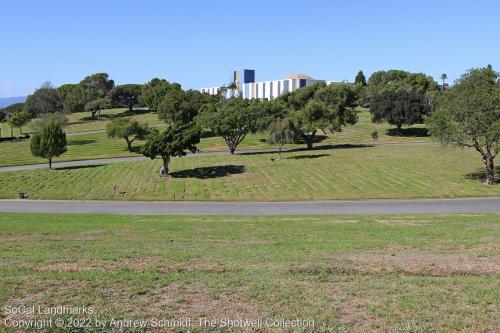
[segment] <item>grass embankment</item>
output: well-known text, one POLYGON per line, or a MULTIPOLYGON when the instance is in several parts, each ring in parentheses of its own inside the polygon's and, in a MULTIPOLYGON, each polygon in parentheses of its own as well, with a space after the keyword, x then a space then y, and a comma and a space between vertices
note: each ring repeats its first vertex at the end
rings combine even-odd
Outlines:
MULTIPOLYGON (((376 143, 391 143, 424 142, 431 140, 426 134, 425 128, 418 126, 404 129, 402 136, 393 135, 388 124, 372 124, 368 110, 360 110, 358 124, 346 128, 343 132, 332 135, 320 137, 320 141, 316 146, 329 146, 337 144, 374 144, 369 134, 376 129, 379 133, 379 139, 376 143)), ((108 139, 105 133, 80 134, 78 137, 68 136, 68 151, 54 161, 61 161, 91 159, 111 157, 134 156, 138 153, 127 153, 124 140, 108 139)), ((0 143, 1 166, 21 165, 46 162, 47 161, 32 156, 29 147, 28 141, 9 143, 0 143)), ((80 124, 74 123, 68 126, 65 130, 69 133, 79 130, 103 129, 113 116, 123 116, 128 113, 122 109, 114 109, 108 119, 96 121, 85 120, 80 124), (120 110, 124 112, 117 113, 120 110)), ((252 149, 275 148, 266 143, 266 133, 248 134, 238 149, 252 149)), ((227 147, 221 137, 203 138, 198 146, 201 151, 227 151, 227 147)), ((146 121, 145 116, 152 125, 154 119, 158 121, 156 113, 141 113, 133 117, 141 117, 140 121, 146 121)), ((88 113, 84 114, 74 114, 68 115, 74 120, 89 117, 88 113)), ((287 145, 286 148, 292 148, 305 147, 304 143, 294 145, 287 145)), ((143 142, 137 141, 134 146, 139 146, 143 142)))
MULTIPOLYGON (((1 279, 0 306, 92 306, 100 319, 165 319, 192 318, 195 324, 198 317, 245 319, 269 318, 310 319, 315 321, 313 332, 490 332, 499 331, 500 282, 499 275, 500 215, 439 215, 342 217, 185 217, 20 214, 1 214, 0 219, 0 273, 1 279), (331 330, 320 330, 324 325, 331 330)), ((10 315, 9 319, 22 319, 22 315, 10 315)))
POLYGON ((15 198, 17 192, 25 192, 33 199, 163 200, 239 200, 246 201, 349 199, 454 197, 500 195, 500 185, 486 186, 480 180, 483 168, 477 153, 471 149, 443 148, 437 145, 391 146, 359 147, 353 146, 343 148, 286 153, 281 160, 272 160, 277 154, 257 154, 175 158, 171 163, 171 177, 167 179, 158 177, 161 160, 148 160, 82 167, 64 168, 53 170, 44 169, 0 173, 0 198, 15 198))
MULTIPOLYGON (((116 108, 103 110, 102 109, 100 119, 96 120, 92 120, 91 117, 90 112, 81 112, 66 114, 69 123, 65 129, 66 133, 73 133, 98 130, 104 130, 107 124, 116 118, 127 118, 151 124, 160 123, 157 113, 142 109, 135 109, 131 112, 125 108, 116 108)), ((11 132, 9 124, 4 123, 0 124, 1 134, 4 137, 10 137, 11 132)), ((32 132, 31 124, 23 125, 23 132, 28 133, 32 132)), ((14 135, 17 136, 21 134, 18 128, 14 128, 14 135)))

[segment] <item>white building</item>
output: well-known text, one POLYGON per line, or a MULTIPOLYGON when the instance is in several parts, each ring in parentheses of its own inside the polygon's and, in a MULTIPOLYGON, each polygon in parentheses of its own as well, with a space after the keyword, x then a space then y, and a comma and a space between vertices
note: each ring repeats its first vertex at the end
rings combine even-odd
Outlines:
MULTIPOLYGON (((284 79, 278 80, 259 82, 255 82, 255 70, 244 70, 232 71, 231 82, 235 82, 236 86, 234 90, 226 88, 225 95, 225 99, 234 96, 240 96, 246 99, 266 99, 271 100, 278 97, 287 92, 291 92, 297 89, 314 84, 323 80, 316 80, 305 74, 292 74, 285 77, 284 79)), ((199 92, 208 93, 212 95, 218 94, 222 87, 201 88, 199 92)))

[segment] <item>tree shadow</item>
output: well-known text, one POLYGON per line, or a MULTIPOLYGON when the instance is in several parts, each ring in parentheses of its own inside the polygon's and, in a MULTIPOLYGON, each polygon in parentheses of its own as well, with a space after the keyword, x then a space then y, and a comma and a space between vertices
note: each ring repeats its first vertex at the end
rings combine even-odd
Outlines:
POLYGON ((96 140, 92 139, 79 139, 81 140, 76 139, 72 139, 67 143, 70 145, 81 145, 90 144, 96 142, 96 140))
MULTIPOLYGON (((465 175, 465 178, 470 180, 474 180, 482 182, 484 182, 486 178, 486 173, 484 169, 483 169, 475 172, 469 173, 465 175)), ((496 166, 495 169, 495 184, 500 184, 500 179, 498 175, 500 174, 500 166, 496 166)))
POLYGON ((310 154, 306 155, 302 155, 287 157, 287 159, 313 159, 327 156, 331 156, 328 154, 310 154))
MULTIPOLYGON (((374 145, 366 144, 338 144, 336 145, 325 145, 313 147, 313 149, 308 149, 305 147, 287 149, 283 149, 283 152, 306 152, 326 150, 341 149, 350 149, 363 148, 374 147, 374 145)), ((240 152, 236 151, 235 154, 240 155, 253 155, 270 154, 274 154, 278 151, 276 149, 268 151, 263 151, 249 152, 251 151, 244 152, 240 152)))
MULTIPOLYGON (((152 113, 153 112, 146 108, 136 108, 138 109, 128 110, 128 109, 124 111, 119 113, 111 114, 101 113, 99 117, 99 120, 106 120, 130 116, 152 113)), ((83 121, 91 121, 98 120, 97 117, 97 113, 96 115, 96 119, 92 119, 91 115, 89 114, 90 115, 80 118, 80 122, 73 122, 76 123, 80 123, 83 121)))
MULTIPOLYGON (((316 135, 314 138, 313 143, 319 143, 327 139, 329 137, 325 135, 316 135)), ((306 142, 301 138, 299 139, 297 139, 296 144, 306 144, 306 142)), ((258 140, 262 143, 267 143, 267 139, 266 138, 262 138, 258 140)))
POLYGON ((397 128, 391 128, 386 131, 386 134, 390 136, 412 137, 427 137, 429 136, 427 128, 423 128, 411 127, 409 128, 403 128, 399 131, 399 133, 397 128))
POLYGON ((93 168, 106 166, 108 164, 94 164, 92 165, 81 165, 75 166, 59 167, 55 166, 55 169, 58 170, 70 170, 85 169, 89 169, 93 168))
POLYGON ((170 173, 170 176, 174 178, 192 178, 205 179, 225 177, 233 174, 237 174, 245 172, 245 167, 241 165, 224 165, 222 166, 202 167, 198 168, 182 170, 170 173))

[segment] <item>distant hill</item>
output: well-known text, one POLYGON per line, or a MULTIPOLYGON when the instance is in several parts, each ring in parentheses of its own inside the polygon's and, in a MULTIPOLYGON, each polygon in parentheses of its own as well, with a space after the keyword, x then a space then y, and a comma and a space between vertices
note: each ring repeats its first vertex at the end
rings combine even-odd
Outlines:
POLYGON ((14 97, 0 98, 0 108, 3 108, 10 105, 17 103, 23 103, 26 101, 27 97, 25 96, 21 96, 19 97, 14 97))

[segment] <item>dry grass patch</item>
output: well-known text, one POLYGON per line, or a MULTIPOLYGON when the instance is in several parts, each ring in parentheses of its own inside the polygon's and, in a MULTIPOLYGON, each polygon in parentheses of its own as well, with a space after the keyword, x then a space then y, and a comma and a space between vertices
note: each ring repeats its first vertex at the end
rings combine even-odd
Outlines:
POLYGON ((346 255, 345 259, 361 270, 371 273, 386 273, 399 272, 409 275, 421 275, 437 277, 446 277, 466 275, 479 276, 489 275, 492 276, 500 276, 500 262, 497 257, 493 258, 480 257, 463 254, 437 253, 418 251, 405 250, 400 252, 387 254, 375 253, 363 253, 346 255))

